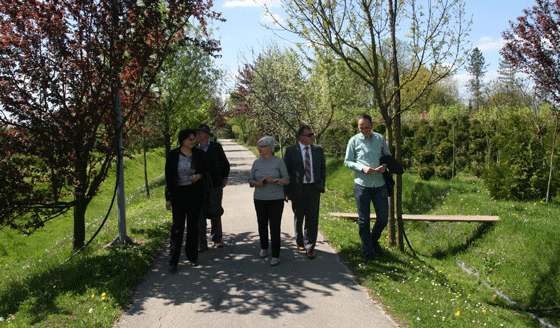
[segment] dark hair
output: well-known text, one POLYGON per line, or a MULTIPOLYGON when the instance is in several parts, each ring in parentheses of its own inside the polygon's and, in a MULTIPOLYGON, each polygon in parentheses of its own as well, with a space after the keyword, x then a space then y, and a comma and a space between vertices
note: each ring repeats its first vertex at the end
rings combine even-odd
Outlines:
POLYGON ((364 119, 367 120, 371 123, 373 123, 372 118, 370 115, 366 114, 360 114, 358 117, 358 122, 360 119, 364 119))
POLYGON ((183 141, 189 137, 191 135, 197 136, 196 135, 196 131, 193 129, 185 129, 180 131, 178 137, 179 145, 181 146, 183 141))
POLYGON ((302 134, 303 136, 304 131, 307 130, 312 130, 311 126, 307 125, 301 125, 298 130, 297 133, 297 138, 299 138, 302 134))

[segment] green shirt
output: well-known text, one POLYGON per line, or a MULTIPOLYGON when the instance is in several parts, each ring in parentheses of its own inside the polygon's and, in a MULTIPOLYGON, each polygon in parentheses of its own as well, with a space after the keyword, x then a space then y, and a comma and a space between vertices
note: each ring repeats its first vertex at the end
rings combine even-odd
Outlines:
POLYGON ((371 174, 367 174, 362 171, 363 166, 367 166, 372 168, 376 168, 380 166, 380 158, 384 155, 391 155, 389 148, 383 136, 378 133, 372 132, 371 137, 368 139, 361 133, 354 136, 348 141, 344 163, 345 166, 355 171, 355 183, 365 187, 382 187, 385 183, 381 172, 374 172, 371 174))

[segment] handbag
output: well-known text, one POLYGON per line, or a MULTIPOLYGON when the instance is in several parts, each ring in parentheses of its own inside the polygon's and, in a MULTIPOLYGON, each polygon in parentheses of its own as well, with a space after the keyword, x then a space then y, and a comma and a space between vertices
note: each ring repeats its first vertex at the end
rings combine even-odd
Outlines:
POLYGON ((223 215, 224 211, 219 201, 217 201, 217 190, 212 187, 212 183, 209 175, 205 181, 206 181, 205 185, 204 200, 203 210, 206 218, 210 217, 214 217, 223 215))

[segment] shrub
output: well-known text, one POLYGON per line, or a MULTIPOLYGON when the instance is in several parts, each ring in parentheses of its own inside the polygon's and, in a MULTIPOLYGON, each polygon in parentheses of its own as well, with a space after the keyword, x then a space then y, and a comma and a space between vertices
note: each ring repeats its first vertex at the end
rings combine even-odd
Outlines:
POLYGON ((447 166, 441 165, 439 166, 437 166, 435 170, 435 175, 440 178, 442 179, 449 180, 453 177, 452 176, 453 173, 451 168, 447 166))
POLYGON ((452 162, 453 158, 453 144, 446 140, 439 145, 438 150, 436 157, 437 163, 440 164, 449 164, 452 162))
POLYGON ((418 174, 421 178, 422 179, 426 181, 430 180, 433 175, 435 174, 435 170, 431 167, 426 166, 424 167, 420 167, 418 170, 418 174))
POLYGON ((419 154, 417 160, 418 158, 419 163, 424 164, 429 164, 433 162, 435 158, 435 156, 433 152, 429 150, 425 150, 427 151, 423 151, 419 154))

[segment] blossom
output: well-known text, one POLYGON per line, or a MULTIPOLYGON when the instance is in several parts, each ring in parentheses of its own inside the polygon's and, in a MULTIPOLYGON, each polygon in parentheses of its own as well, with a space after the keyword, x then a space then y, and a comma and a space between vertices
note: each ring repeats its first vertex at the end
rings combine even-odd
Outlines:
POLYGON ((459 311, 457 311, 456 314, 456 316, 460 316, 461 312, 459 311))

